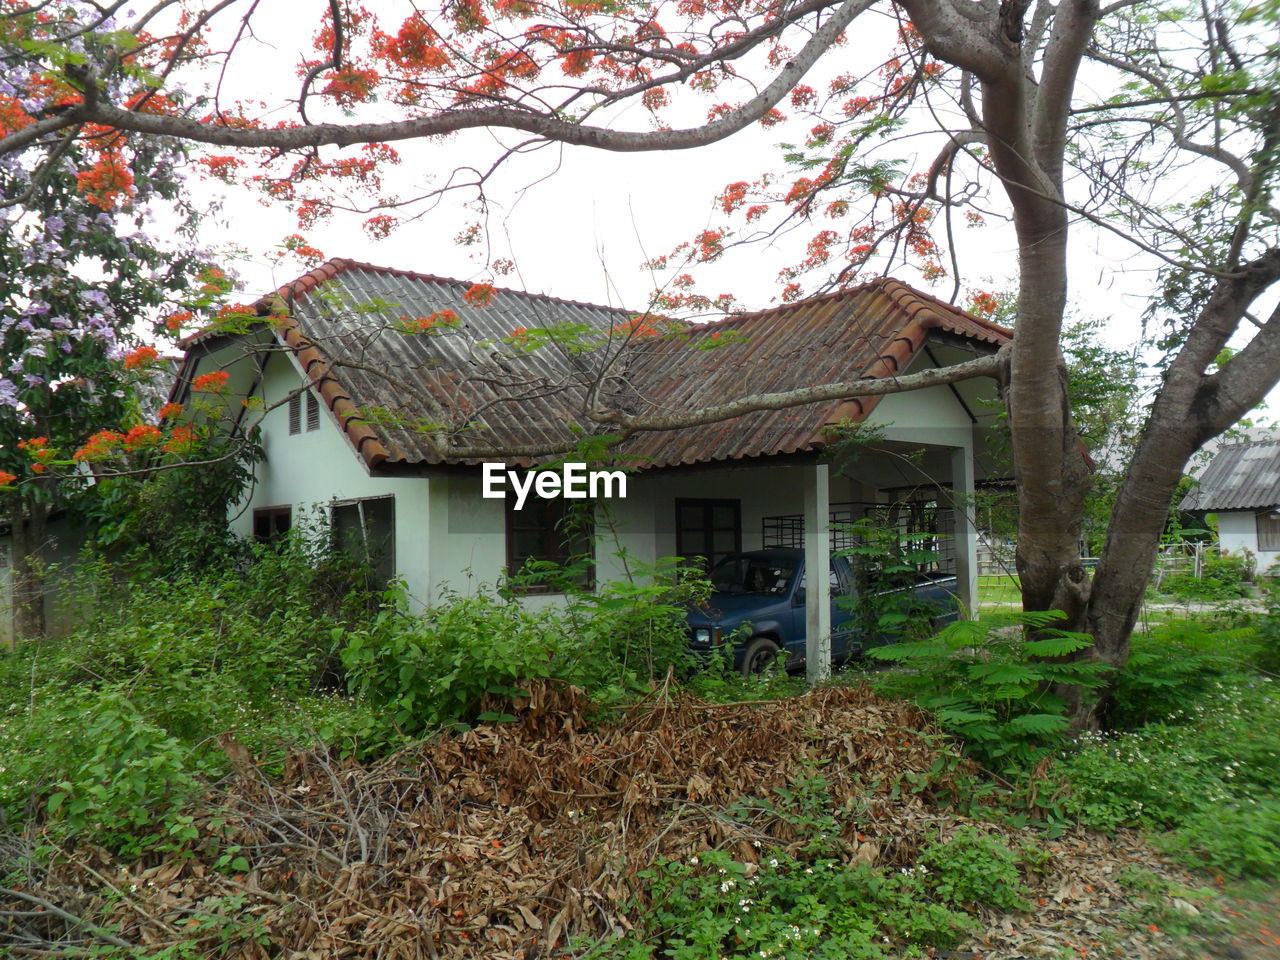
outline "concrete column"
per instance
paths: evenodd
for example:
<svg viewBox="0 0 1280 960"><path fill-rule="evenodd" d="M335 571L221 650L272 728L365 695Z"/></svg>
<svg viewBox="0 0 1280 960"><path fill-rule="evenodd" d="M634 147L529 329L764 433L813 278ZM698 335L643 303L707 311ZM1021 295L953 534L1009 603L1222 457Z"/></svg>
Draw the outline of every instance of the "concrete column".
<svg viewBox="0 0 1280 960"><path fill-rule="evenodd" d="M976 619L978 614L977 587L977 538L974 497L974 465L972 447L966 446L953 449L951 465L956 558L957 594L964 608L964 615L971 619Z"/></svg>
<svg viewBox="0 0 1280 960"><path fill-rule="evenodd" d="M806 586L806 677L811 685L830 676L831 655L830 532L829 466L824 463L802 468L805 473L804 494L805 514L804 523Z"/></svg>

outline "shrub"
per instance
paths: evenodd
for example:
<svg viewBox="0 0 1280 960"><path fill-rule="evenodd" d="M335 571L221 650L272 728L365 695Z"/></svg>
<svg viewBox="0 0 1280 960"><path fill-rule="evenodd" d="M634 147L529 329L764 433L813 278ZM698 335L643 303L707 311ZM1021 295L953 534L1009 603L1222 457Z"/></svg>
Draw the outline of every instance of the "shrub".
<svg viewBox="0 0 1280 960"><path fill-rule="evenodd" d="M832 859L800 860L780 850L763 852L759 864L738 862L722 851L708 851L681 861L665 860L639 874L647 883L647 903L635 905L634 915L647 917L649 933L642 941L631 936L590 951L588 957L636 960L661 956L679 960L702 960L708 956L842 959L854 957L870 960L895 956L901 944L954 947L975 925L972 918L930 900L926 874L916 871L891 872Z"/></svg>
<svg viewBox="0 0 1280 960"><path fill-rule="evenodd" d="M252 567L203 573L180 572L167 581L117 582L118 570L101 563L89 566L85 586L87 625L67 638L28 641L0 654L0 810L12 820L47 815L59 830L135 853L147 845L178 842L184 836L181 810L205 777L221 774L227 762L214 740L222 732L236 738L270 768L282 762L290 744L309 745L321 738L348 752L376 749L394 742L393 727L366 706L327 692L345 626L352 622L339 599L327 613L313 604L318 577L336 585L338 561L321 557L301 543L262 553Z"/></svg>
<svg viewBox="0 0 1280 960"><path fill-rule="evenodd" d="M1201 577L1195 577L1193 572L1182 572L1166 578L1160 586L1163 592L1188 600L1222 600L1242 597L1245 593L1244 584L1249 578L1251 572L1247 559L1237 555L1225 554L1216 556L1206 556L1203 563Z"/></svg>
<svg viewBox="0 0 1280 960"><path fill-rule="evenodd" d="M420 617L409 616L403 608L383 610L371 625L347 633L342 659L354 692L390 708L395 722L407 732L422 733L448 723L503 720L508 715L480 709L486 699L520 697L524 681L553 679L583 687L600 704L612 704L664 677L672 669L684 670L691 664L683 600L705 588L696 580L669 577L672 566L665 564L650 574L649 582L608 584L599 594L569 593L563 606L529 610L508 593L484 590L470 596L452 594Z"/></svg>
<svg viewBox="0 0 1280 960"><path fill-rule="evenodd" d="M1181 828L1160 839L1158 844L1165 850L1179 855L1189 865L1236 877L1252 877L1273 879L1280 874L1280 799L1270 798L1258 802L1217 805L1199 810L1187 819Z"/></svg>
<svg viewBox="0 0 1280 960"><path fill-rule="evenodd" d="M1280 791L1280 691L1269 677L1231 672L1212 681L1204 693L1188 698L1182 709L1171 713L1165 721L1122 733L1083 736L1057 767L1072 785L1065 808L1087 826L1108 831L1126 825L1173 831L1169 842L1194 860L1197 856L1227 872L1245 872L1262 868L1276 851L1265 839L1276 814L1276 798ZM1242 866L1236 869L1228 864L1234 857Z"/></svg>
<svg viewBox="0 0 1280 960"><path fill-rule="evenodd" d="M958 908L987 905L1010 911L1028 910L1030 891L1021 881L1017 855L998 837L986 834L972 827L960 827L949 840L934 843L922 850L918 858L918 868L923 867L930 871L929 885L940 901Z"/></svg>
<svg viewBox="0 0 1280 960"><path fill-rule="evenodd" d="M877 677L874 685L885 694L910 698L933 712L940 724L963 739L966 750L985 763L1008 767L1024 766L1046 755L1067 731L1066 703L1051 690L1054 684L1101 685L1103 666L1091 661L1052 661L1038 658L1071 656L1092 644L1088 635L1053 629L1048 625L1061 618L1059 613L1026 613L1017 615L1017 623L1038 628L1038 640L1024 641L1019 628L996 631L979 621L957 621L929 640L891 645L870 650L869 656L898 663L904 668Z"/></svg>

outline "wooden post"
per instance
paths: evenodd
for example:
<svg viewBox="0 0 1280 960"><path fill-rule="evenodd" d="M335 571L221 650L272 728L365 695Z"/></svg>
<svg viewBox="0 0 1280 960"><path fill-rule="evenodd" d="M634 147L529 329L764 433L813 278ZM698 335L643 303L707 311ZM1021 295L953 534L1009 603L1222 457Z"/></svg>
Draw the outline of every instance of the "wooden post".
<svg viewBox="0 0 1280 960"><path fill-rule="evenodd" d="M977 580L977 536L974 512L975 507L974 496L975 491L973 457L970 447L953 448L951 465L957 590L957 594L966 611L969 619L976 619L978 615Z"/></svg>

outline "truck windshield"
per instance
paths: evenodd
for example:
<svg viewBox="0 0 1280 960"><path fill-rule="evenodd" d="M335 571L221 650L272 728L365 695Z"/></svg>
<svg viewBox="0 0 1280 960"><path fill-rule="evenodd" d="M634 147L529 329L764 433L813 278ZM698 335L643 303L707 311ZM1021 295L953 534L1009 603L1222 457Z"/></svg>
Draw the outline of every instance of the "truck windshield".
<svg viewBox="0 0 1280 960"><path fill-rule="evenodd" d="M720 593L741 594L746 593L776 595L780 596L785 594L794 573L794 565L788 561L780 559L743 556L728 556L713 567L709 576L715 591Z"/></svg>

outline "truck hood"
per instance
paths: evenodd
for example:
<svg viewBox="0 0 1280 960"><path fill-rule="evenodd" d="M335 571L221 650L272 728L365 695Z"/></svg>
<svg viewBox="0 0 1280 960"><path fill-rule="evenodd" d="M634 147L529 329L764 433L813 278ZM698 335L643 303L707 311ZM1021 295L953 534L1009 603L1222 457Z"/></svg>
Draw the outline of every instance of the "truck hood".
<svg viewBox="0 0 1280 960"><path fill-rule="evenodd" d="M692 608L686 618L692 627L707 627L711 626L734 627L747 619L758 620L764 616L775 615L788 607L789 599L763 594L740 594L714 593L705 607Z"/></svg>

